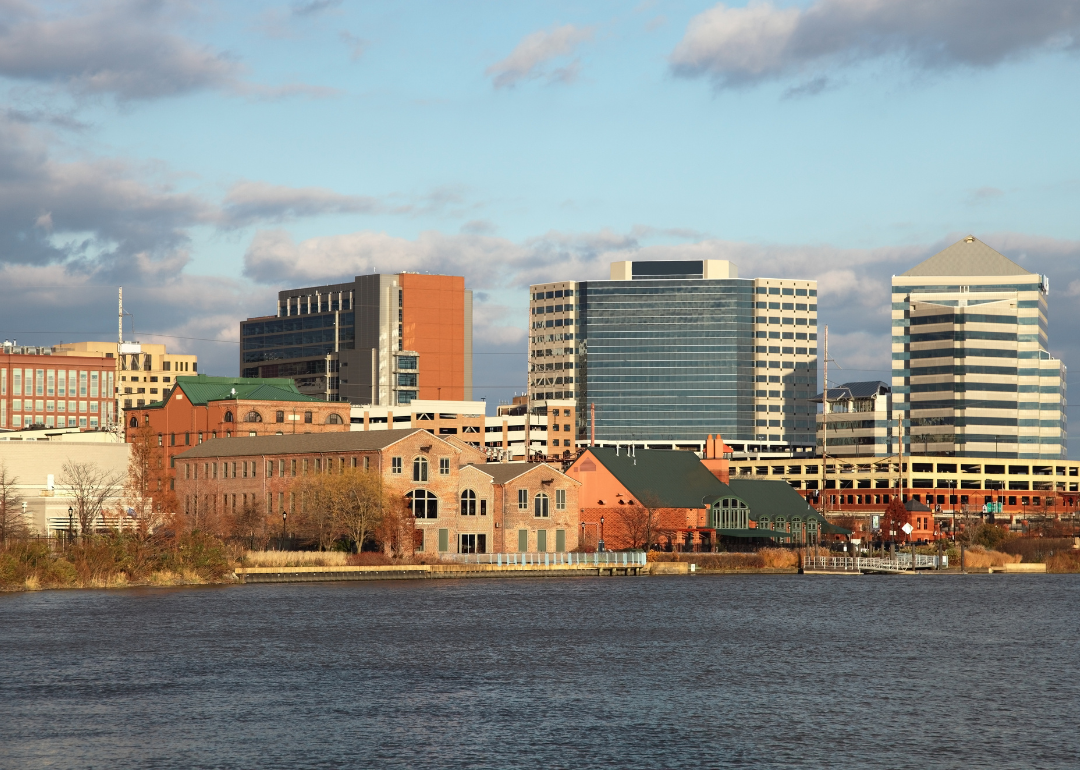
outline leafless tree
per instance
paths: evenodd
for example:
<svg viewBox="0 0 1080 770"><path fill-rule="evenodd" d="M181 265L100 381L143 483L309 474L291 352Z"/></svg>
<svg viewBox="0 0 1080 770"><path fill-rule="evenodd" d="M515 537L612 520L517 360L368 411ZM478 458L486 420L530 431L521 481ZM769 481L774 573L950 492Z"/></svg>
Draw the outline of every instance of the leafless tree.
<svg viewBox="0 0 1080 770"><path fill-rule="evenodd" d="M383 517L375 531L375 537L382 546L387 556L398 558L410 557L416 550L416 521L403 496L388 496Z"/></svg>
<svg viewBox="0 0 1080 770"><path fill-rule="evenodd" d="M343 474L327 477L332 489L331 495L334 502L334 518L338 529L348 534L355 544L357 554L361 551L363 545L368 536L374 533L384 517L388 505L381 478L376 472L350 469Z"/></svg>
<svg viewBox="0 0 1080 770"><path fill-rule="evenodd" d="M66 491L66 496L72 499L75 517L79 524L79 530L85 539L90 532L94 522L100 515L102 519L110 504L118 500L124 487L125 478L123 474L103 469L94 462L78 463L68 460L63 466L60 487Z"/></svg>
<svg viewBox="0 0 1080 770"><path fill-rule="evenodd" d="M23 537L29 532L29 527L22 510L23 500L17 489L19 482L19 478L10 474L4 463L0 461L0 544L4 543L8 538Z"/></svg>

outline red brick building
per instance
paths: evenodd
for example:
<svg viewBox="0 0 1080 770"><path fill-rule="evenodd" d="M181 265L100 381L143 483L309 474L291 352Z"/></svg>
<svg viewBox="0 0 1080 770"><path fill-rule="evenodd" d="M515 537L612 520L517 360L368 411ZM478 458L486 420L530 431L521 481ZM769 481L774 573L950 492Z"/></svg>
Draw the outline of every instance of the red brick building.
<svg viewBox="0 0 1080 770"><path fill-rule="evenodd" d="M387 490L404 501L415 517L417 550L429 553L481 553L523 550L551 552L576 548L578 521L577 483L550 465L519 463L482 463L482 453L461 441L445 440L419 428L312 435L277 435L208 440L176 456L176 492L181 510L188 514L234 512L249 502L257 504L274 517L297 508L293 486L297 479L309 474L338 473L351 468L379 471Z"/></svg>
<svg viewBox="0 0 1080 770"><path fill-rule="evenodd" d="M343 432L349 431L350 414L348 404L326 402L302 395L290 379L247 379L199 376L177 377L175 385L166 392L164 400L127 412L126 440L131 443L148 424L156 444L162 468L166 469L166 477L175 478L173 466L176 455L211 439L273 435Z"/></svg>
<svg viewBox="0 0 1080 770"><path fill-rule="evenodd" d="M0 358L0 428L17 430L31 426L56 427L76 427L89 430L113 428L116 418L115 383L116 360L111 357L89 356L52 356L50 348L26 347L5 343Z"/></svg>

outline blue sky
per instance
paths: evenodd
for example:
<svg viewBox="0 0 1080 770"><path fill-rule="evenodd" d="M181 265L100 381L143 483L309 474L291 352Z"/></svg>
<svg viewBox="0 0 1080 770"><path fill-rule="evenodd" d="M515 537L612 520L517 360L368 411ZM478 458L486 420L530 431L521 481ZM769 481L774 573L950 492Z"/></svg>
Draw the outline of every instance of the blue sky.
<svg viewBox="0 0 1080 770"><path fill-rule="evenodd" d="M147 0L85 3L0 1L0 288L6 337L42 344L108 334L115 328L115 286L123 282L138 336L199 354L205 371L235 374L238 319L271 311L274 292L285 286L344 279L358 272L410 269L462 274L477 292L477 391L493 404L525 386L525 305L528 282L603 276L613 259L696 255L734 260L743 274L817 278L821 286L821 313L846 380L887 376L889 278L969 232L1051 280L1051 349L1068 363L1079 361L1080 173L1078 114L1080 0L1047 0L1035 5L999 0L819 0L799 3L611 2L188 3Z"/></svg>

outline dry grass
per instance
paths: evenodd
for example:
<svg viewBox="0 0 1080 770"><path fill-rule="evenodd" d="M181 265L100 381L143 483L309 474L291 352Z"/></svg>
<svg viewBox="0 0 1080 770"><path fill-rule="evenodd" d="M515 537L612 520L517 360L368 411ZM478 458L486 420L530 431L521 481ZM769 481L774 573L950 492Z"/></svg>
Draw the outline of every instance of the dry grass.
<svg viewBox="0 0 1080 770"><path fill-rule="evenodd" d="M1057 553L1046 560L1047 572L1054 573L1080 573L1080 551L1076 550L1068 550Z"/></svg>
<svg viewBox="0 0 1080 770"><path fill-rule="evenodd" d="M981 568L998 567L1021 562L1022 557L1018 554L1014 555L992 550L985 549L980 546L973 546L966 550L964 557L964 568Z"/></svg>
<svg viewBox="0 0 1080 770"><path fill-rule="evenodd" d="M347 566L350 554L343 552L327 552L319 551L301 552L279 551L248 551L243 558L243 565L250 567L324 567Z"/></svg>
<svg viewBox="0 0 1080 770"><path fill-rule="evenodd" d="M699 570L743 570L776 569L788 569L797 568L799 561L799 553L793 550L778 548L765 548L755 552L737 553L696 553L676 552L672 553L648 552L648 562L684 562L696 564Z"/></svg>

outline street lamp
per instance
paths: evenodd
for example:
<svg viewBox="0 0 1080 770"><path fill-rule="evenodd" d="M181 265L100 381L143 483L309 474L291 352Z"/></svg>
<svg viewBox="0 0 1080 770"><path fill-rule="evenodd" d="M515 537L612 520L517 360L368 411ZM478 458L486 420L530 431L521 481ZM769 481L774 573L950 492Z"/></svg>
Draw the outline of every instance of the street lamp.
<svg viewBox="0 0 1080 770"><path fill-rule="evenodd" d="M73 515L73 507L69 506L68 512L69 514L68 545L70 545L71 541L73 537L74 530ZM25 508L25 502L24 504L24 510Z"/></svg>
<svg viewBox="0 0 1080 770"><path fill-rule="evenodd" d="M604 534L604 518L605 517L601 516L600 521L600 535L597 548L597 552L601 552L605 551Z"/></svg>
<svg viewBox="0 0 1080 770"><path fill-rule="evenodd" d="M281 550L284 551L284 543L286 536L287 532L286 531L287 511L283 510L282 515L283 524Z"/></svg>

